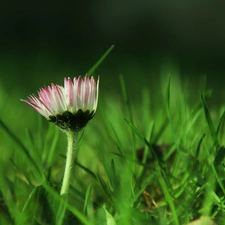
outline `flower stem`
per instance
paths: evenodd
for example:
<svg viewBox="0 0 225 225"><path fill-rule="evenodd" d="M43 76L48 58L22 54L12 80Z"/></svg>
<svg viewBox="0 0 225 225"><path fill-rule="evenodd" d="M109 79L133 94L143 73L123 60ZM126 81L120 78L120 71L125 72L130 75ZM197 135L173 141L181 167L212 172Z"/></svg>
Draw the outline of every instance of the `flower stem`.
<svg viewBox="0 0 225 225"><path fill-rule="evenodd" d="M78 131L67 131L68 144L67 151L66 162L64 174L63 181L60 193L60 195L64 195L68 193L69 187L70 179L74 158L76 147L78 136Z"/></svg>

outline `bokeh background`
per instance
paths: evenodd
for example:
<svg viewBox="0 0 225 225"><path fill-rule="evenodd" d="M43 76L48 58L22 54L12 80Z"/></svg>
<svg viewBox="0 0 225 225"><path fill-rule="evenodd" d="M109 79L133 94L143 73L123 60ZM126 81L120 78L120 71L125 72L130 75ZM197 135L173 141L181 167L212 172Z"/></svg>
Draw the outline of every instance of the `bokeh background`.
<svg viewBox="0 0 225 225"><path fill-rule="evenodd" d="M101 90L109 92L117 91L119 86L118 75L122 73L129 88L134 95L138 95L138 91L143 87L156 90L159 85L159 77L164 73L180 74L181 80L189 80L191 88L199 88L202 78L207 77L206 86L213 89L213 96L217 99L224 99L225 43L225 23L224 2L215 0L185 0L181 1L175 0L127 0L105 1L96 0L92 1L75 1L71 2L43 1L2 1L0 9L0 86L9 93L15 89L21 90L21 94L26 96L31 93L35 93L39 88L52 82L63 84L62 77L84 75L112 44L115 44L115 48L94 74L101 75Z"/></svg>

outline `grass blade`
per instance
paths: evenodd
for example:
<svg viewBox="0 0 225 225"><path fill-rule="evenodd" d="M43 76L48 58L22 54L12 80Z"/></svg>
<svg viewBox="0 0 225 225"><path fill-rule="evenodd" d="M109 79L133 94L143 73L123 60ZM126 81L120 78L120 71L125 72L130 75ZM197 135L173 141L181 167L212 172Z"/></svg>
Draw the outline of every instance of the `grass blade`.
<svg viewBox="0 0 225 225"><path fill-rule="evenodd" d="M220 118L216 131L217 136L219 132L224 120L225 114L225 110Z"/></svg>
<svg viewBox="0 0 225 225"><path fill-rule="evenodd" d="M225 148L223 145L220 149L219 147L219 150L215 158L213 164L214 162L214 166L217 168L220 164L221 166L222 161L223 162L225 155Z"/></svg>
<svg viewBox="0 0 225 225"><path fill-rule="evenodd" d="M168 114L169 118L170 116L170 110L169 112L170 104L170 90L171 78L169 75L168 82L166 90L166 103Z"/></svg>
<svg viewBox="0 0 225 225"><path fill-rule="evenodd" d="M206 135L207 134L203 134L200 139L197 146L195 157L197 160L199 158L201 147L203 141Z"/></svg>
<svg viewBox="0 0 225 225"><path fill-rule="evenodd" d="M87 73L89 76L93 75L93 74L95 71L104 60L109 54L113 49L115 47L113 44L104 54L97 62L98 63L96 63L92 66L90 70L89 69Z"/></svg>
<svg viewBox="0 0 225 225"><path fill-rule="evenodd" d="M130 99L127 92L125 83L124 79L122 75L119 76L122 92L123 98L125 102L125 103L127 106L128 111L129 115L129 119L133 124L133 120L132 109Z"/></svg>
<svg viewBox="0 0 225 225"><path fill-rule="evenodd" d="M96 174L86 167L82 165L76 161L74 163L81 168L90 175L96 180L98 179Z"/></svg>
<svg viewBox="0 0 225 225"><path fill-rule="evenodd" d="M216 129L215 131L214 123L213 125L212 119L210 115L206 101L202 93L201 92L201 97L202 105L204 112L207 123L212 137L213 139L214 145L217 149L219 146L219 144Z"/></svg>
<svg viewBox="0 0 225 225"><path fill-rule="evenodd" d="M83 212L83 213L87 213L87 209L88 203L90 199L92 188L92 187L93 186L89 185L86 192L85 197L84 205Z"/></svg>
<svg viewBox="0 0 225 225"><path fill-rule="evenodd" d="M167 185L164 178L161 173L162 172L158 171L157 175L159 183L161 187L165 197L166 201L168 204L171 210L173 216L172 217L174 221L174 223L175 225L179 225L180 224L178 218L177 211L173 202L173 200L169 192L170 188Z"/></svg>
<svg viewBox="0 0 225 225"><path fill-rule="evenodd" d="M96 180L97 180L103 189L105 193L106 193L110 200L112 200L111 196L111 192L108 187L105 181L99 176L86 167L77 162L74 163L77 165L85 171L90 175Z"/></svg>
<svg viewBox="0 0 225 225"><path fill-rule="evenodd" d="M129 121L125 118L124 117L125 122L129 125L133 132L144 142L145 142L145 138L144 137L134 125Z"/></svg>
<svg viewBox="0 0 225 225"><path fill-rule="evenodd" d="M157 155L155 151L152 146L147 140L139 131L133 124L126 119L125 120L126 122L130 127L135 134L146 144L153 155L155 159L157 159L158 162L161 161Z"/></svg>
<svg viewBox="0 0 225 225"><path fill-rule="evenodd" d="M105 212L106 218L106 224L109 225L116 225L116 223L113 217L107 210L104 204L103 208Z"/></svg>
<svg viewBox="0 0 225 225"><path fill-rule="evenodd" d="M38 221L42 224L52 224L54 220L54 214L53 210L51 206L55 206L49 198L48 193L43 187L44 186L38 186L33 189L22 210L22 212L19 221L17 221L17 224L22 224L26 223L27 224L29 223L34 224L34 221ZM23 220L25 219L26 221Z"/></svg>

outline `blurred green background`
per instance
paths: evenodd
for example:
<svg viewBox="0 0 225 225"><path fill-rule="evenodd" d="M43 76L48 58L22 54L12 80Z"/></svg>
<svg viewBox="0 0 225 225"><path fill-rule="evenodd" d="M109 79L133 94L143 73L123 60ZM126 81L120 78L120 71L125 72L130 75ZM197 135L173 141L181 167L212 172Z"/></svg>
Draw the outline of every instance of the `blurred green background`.
<svg viewBox="0 0 225 225"><path fill-rule="evenodd" d="M156 90L162 73L180 74L181 78L190 82L190 88L201 89L199 85L204 76L207 76L206 86L213 89L214 100L223 100L225 96L224 87L225 55L225 24L224 4L220 1L198 0L169 1L163 0L142 0L102 1L98 0L92 1L66 1L62 2L48 1L12 1L1 1L0 6L0 86L9 94L14 90L18 90L21 94L18 98L24 98L31 93L36 93L39 88L52 82L63 84L62 77L84 75L89 69L104 53L114 43L115 48L104 62L97 70L95 75L101 75L101 91L113 93L117 91L119 86L118 74L123 74L128 87L134 95L138 96L138 91L143 87Z"/></svg>

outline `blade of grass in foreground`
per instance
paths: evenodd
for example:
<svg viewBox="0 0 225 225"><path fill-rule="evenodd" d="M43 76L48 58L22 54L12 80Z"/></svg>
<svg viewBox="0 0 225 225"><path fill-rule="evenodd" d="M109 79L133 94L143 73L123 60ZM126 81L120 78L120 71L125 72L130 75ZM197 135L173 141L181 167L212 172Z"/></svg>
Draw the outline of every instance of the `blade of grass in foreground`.
<svg viewBox="0 0 225 225"><path fill-rule="evenodd" d="M109 54L112 50L113 50L114 46L113 44L104 54L97 62L98 63L96 63L91 67L92 68L88 70L87 74L90 76L94 73L94 72L104 60Z"/></svg>
<svg viewBox="0 0 225 225"><path fill-rule="evenodd" d="M87 213L88 202L89 202L92 190L92 188L91 184L90 184L87 189L85 196L85 199L84 204L83 213Z"/></svg>
<svg viewBox="0 0 225 225"><path fill-rule="evenodd" d="M67 204L66 204L68 201L68 197L67 195L63 195L62 197L61 195L61 201L59 203L58 211L57 211L55 223L57 225L62 225L63 223L64 218L65 216Z"/></svg>
<svg viewBox="0 0 225 225"><path fill-rule="evenodd" d="M202 93L200 93L201 95L202 106L204 111L205 116L210 132L213 139L214 145L217 149L219 146L219 142L217 137L217 133L215 129L214 125L212 121L212 119L210 115L206 101Z"/></svg>
<svg viewBox="0 0 225 225"><path fill-rule="evenodd" d="M119 76L122 92L123 98L127 107L129 117L129 121L130 120L133 125L134 123L132 111L131 102L129 96L127 92L125 83L124 79L122 75ZM133 132L132 133L133 149L133 157L134 161L136 159L136 155L135 140L135 136ZM133 166L133 170L135 170L135 163Z"/></svg>
<svg viewBox="0 0 225 225"><path fill-rule="evenodd" d="M106 219L107 225L116 225L116 223L113 217L107 210L105 205L103 205L103 209L104 209L106 215Z"/></svg>
<svg viewBox="0 0 225 225"><path fill-rule="evenodd" d="M225 110L220 118L216 131L217 136L218 135L221 127L223 123L225 115Z"/></svg>
<svg viewBox="0 0 225 225"><path fill-rule="evenodd" d="M177 137L176 136L175 130L173 125L172 120L170 109L170 102L171 86L171 76L169 76L168 81L168 83L166 89L166 105L167 115L169 122L170 127L172 136L177 147L178 150L179 148L179 141Z"/></svg>

